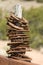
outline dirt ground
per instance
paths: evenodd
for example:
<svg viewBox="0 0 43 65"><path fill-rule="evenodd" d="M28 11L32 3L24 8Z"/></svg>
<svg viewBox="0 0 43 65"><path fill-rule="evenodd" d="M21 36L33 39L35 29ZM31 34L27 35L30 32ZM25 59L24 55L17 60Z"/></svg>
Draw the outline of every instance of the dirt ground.
<svg viewBox="0 0 43 65"><path fill-rule="evenodd" d="M32 62L40 65L43 65L43 54L40 52L36 50L32 49L32 51L30 52L26 52L26 55L32 58Z"/></svg>
<svg viewBox="0 0 43 65"><path fill-rule="evenodd" d="M40 65L43 65L43 54L39 51L32 49L32 51L31 52L27 51L26 54L28 56L32 58L32 62ZM7 46L7 43L11 41L4 41L0 40L0 49L2 49L6 50Z"/></svg>

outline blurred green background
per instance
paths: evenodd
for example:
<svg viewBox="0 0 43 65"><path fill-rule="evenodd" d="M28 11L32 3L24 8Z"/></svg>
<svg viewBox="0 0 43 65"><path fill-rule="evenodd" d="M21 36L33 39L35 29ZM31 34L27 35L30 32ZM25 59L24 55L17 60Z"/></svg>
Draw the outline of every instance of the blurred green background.
<svg viewBox="0 0 43 65"><path fill-rule="evenodd" d="M31 44L32 42L31 47L34 48L40 48L40 46L43 46L43 7L38 7L40 8L32 8L29 10L23 10L24 12L23 13L24 17L28 20L30 29L30 32Z"/></svg>

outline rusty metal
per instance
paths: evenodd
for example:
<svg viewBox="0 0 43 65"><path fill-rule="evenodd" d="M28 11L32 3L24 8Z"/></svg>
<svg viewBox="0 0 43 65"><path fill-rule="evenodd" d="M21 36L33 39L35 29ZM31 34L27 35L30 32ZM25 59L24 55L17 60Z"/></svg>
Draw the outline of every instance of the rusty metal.
<svg viewBox="0 0 43 65"><path fill-rule="evenodd" d="M25 54L26 51L26 47L24 45L28 45L29 42L29 40L28 40L29 37L25 34L25 30L28 31L28 24L27 21L23 18L23 19L21 19L14 16L14 14L11 14L10 17L7 17L7 20L8 22L7 23L8 26L12 28L8 29L8 36L11 41L10 43L7 44L11 47L10 50L7 51L8 54L11 54L11 56L10 57L12 57L13 56L15 58L16 55L18 58L19 54L23 54L24 53ZM20 56L23 59L22 56ZM27 58L24 58L24 59L27 59ZM28 60L31 61L31 59ZM16 47L18 47L17 49ZM21 47L20 49L19 47ZM12 50L12 48L14 49ZM23 49L22 46L23 46ZM19 31L18 31L19 30ZM22 30L22 31L21 30ZM21 45L21 46L20 46ZM25 47L25 48L24 48Z"/></svg>
<svg viewBox="0 0 43 65"><path fill-rule="evenodd" d="M29 32L28 27L28 25L26 24L28 24L26 20L24 18L22 19L15 17L13 13L9 16L11 17L7 17L7 21L8 29L7 28L8 32L7 36L11 38L8 38L12 41L9 43L8 42L8 46L10 46L10 50L7 51L8 55L8 57L0 56L0 65L36 65L38 64L31 63L32 58L31 60L31 58L26 56L25 53L27 51L27 47L28 48L30 52L29 45L29 39L27 35L26 36L25 32ZM19 23L18 25L15 23ZM10 57L9 55L10 53ZM15 21L16 21L17 22L15 22ZM20 24L20 27L19 25Z"/></svg>
<svg viewBox="0 0 43 65"><path fill-rule="evenodd" d="M11 41L12 42L8 43L8 46L10 46L10 50L7 51L8 55L8 58L0 56L0 65L18 65L16 64L21 65L37 65L32 63L31 62L32 59L31 58L26 56L25 53L28 47L29 51L30 51L29 47L30 49L29 44L30 43L29 38L25 32L29 32L28 25L27 19L26 21L24 18L21 19L13 15L15 14L11 13L12 14L8 17L6 17L7 19L7 24L8 28L7 31L8 31L7 35Z"/></svg>

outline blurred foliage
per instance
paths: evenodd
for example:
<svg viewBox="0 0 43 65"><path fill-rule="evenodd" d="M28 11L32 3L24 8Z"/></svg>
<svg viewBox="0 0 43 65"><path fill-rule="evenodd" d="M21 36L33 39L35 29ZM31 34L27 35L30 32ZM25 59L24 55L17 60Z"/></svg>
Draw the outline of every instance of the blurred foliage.
<svg viewBox="0 0 43 65"><path fill-rule="evenodd" d="M4 19L3 18L0 24L0 39L6 39L6 20Z"/></svg>
<svg viewBox="0 0 43 65"><path fill-rule="evenodd" d="M7 39L6 35L7 31L6 33L7 29L5 16L7 16L7 11L3 12L1 8L0 9L0 39L4 40Z"/></svg>
<svg viewBox="0 0 43 65"><path fill-rule="evenodd" d="M35 1L39 3L43 3L43 0L23 0L26 1Z"/></svg>
<svg viewBox="0 0 43 65"><path fill-rule="evenodd" d="M26 1L34 1L32 0L23 0Z"/></svg>
<svg viewBox="0 0 43 65"><path fill-rule="evenodd" d="M38 7L40 8L32 8L29 10L27 10L23 9L23 16L28 20L30 28L30 34L31 42L31 44L32 42L31 47L36 48L38 48L43 45L43 7Z"/></svg>
<svg viewBox="0 0 43 65"><path fill-rule="evenodd" d="M43 0L37 0L35 1L43 3Z"/></svg>

